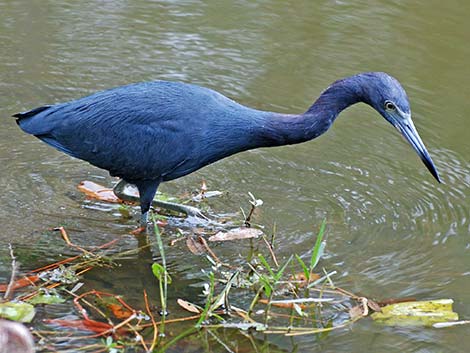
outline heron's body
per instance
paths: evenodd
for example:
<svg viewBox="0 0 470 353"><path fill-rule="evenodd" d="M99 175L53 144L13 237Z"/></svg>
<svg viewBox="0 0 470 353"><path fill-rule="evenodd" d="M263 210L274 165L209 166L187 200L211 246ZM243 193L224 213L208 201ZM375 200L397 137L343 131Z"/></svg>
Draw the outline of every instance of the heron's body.
<svg viewBox="0 0 470 353"><path fill-rule="evenodd" d="M312 138L329 128L328 116L318 116L308 125L293 134L289 129L289 122L293 124L306 122L295 115L284 115L260 111L243 106L212 90L198 86L176 82L156 81L129 85L102 92L70 102L44 107L39 111L25 114L19 122L22 129L71 156L85 160L96 166L107 170L113 175L129 181L144 180L155 180L168 181L188 174L206 165L235 153L253 148L301 142ZM313 129L315 136L308 133Z"/></svg>
<svg viewBox="0 0 470 353"><path fill-rule="evenodd" d="M105 91L73 101L39 108L15 115L22 130L37 137L48 144L72 156L88 162L138 186L141 196L142 212L146 213L159 183L178 178L225 157L249 149L298 143L310 140L327 131L339 113L352 104L359 102L368 103L381 112L375 104L375 99L381 100L382 88L405 114L409 114L409 108L403 100L404 91L395 79L383 73L366 73L340 80L331 85L304 114L292 115L261 111L241 105L210 89L183 83L158 81L128 85Z"/></svg>

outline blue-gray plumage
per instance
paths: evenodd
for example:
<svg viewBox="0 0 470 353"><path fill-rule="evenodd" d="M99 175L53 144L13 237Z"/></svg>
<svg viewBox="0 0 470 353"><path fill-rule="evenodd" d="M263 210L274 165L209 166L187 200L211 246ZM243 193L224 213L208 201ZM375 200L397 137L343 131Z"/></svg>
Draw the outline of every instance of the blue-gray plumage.
<svg viewBox="0 0 470 353"><path fill-rule="evenodd" d="M412 122L407 94L397 80L385 73L370 72L352 76L335 82L325 90L310 108L304 114L292 115L257 110L239 104L212 90L191 84L161 81L132 84L101 92L73 101L39 108L14 115L21 129L63 152L107 170L113 175L137 186L140 194L142 222L145 222L151 202L160 183L178 178L232 154L255 148L294 144L314 139L328 130L340 112L352 104L363 102L371 106L402 133L417 152L434 177L440 182L438 173Z"/></svg>

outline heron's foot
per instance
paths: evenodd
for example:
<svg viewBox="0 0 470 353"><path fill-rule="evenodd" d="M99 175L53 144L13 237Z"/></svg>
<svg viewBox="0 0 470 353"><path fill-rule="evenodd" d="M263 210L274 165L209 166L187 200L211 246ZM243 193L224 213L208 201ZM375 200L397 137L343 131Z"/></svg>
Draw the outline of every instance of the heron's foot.
<svg viewBox="0 0 470 353"><path fill-rule="evenodd" d="M113 187L112 191L115 195L115 196L124 201L128 202L132 202L139 203L140 201L139 197L138 195L134 195L129 193L125 190L127 185L131 185L122 179Z"/></svg>
<svg viewBox="0 0 470 353"><path fill-rule="evenodd" d="M152 207L162 208L165 209L185 214L188 216L191 216L201 218L205 220L208 220L209 218L203 214L201 210L199 208L192 206L176 203L165 201L157 200L153 200L152 203Z"/></svg>

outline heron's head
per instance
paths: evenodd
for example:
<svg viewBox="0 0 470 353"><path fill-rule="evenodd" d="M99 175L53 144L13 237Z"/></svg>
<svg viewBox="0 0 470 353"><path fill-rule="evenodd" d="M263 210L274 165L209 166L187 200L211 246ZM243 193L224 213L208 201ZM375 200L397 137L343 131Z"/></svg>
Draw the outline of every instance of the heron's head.
<svg viewBox="0 0 470 353"><path fill-rule="evenodd" d="M361 100L370 105L376 110L403 135L417 153L428 169L437 181L441 182L436 168L411 119L411 112L408 98L405 91L401 85L396 79L385 73L379 72L371 72L358 75L357 77L360 82Z"/></svg>

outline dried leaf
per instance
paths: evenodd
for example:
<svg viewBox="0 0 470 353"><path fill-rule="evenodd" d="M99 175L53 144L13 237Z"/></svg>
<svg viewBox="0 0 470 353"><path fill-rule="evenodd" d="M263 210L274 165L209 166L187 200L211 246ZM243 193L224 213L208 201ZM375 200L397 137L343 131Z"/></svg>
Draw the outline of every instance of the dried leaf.
<svg viewBox="0 0 470 353"><path fill-rule="evenodd" d="M186 244L191 253L195 255L201 255L205 253L206 252L204 247L196 238L192 236L188 236L186 239Z"/></svg>
<svg viewBox="0 0 470 353"><path fill-rule="evenodd" d="M260 229L244 227L239 227L241 228L236 228L232 229L227 232L219 232L209 238L209 241L223 241L238 240L245 239L256 238L262 235L264 233Z"/></svg>
<svg viewBox="0 0 470 353"><path fill-rule="evenodd" d="M322 277L318 274L314 273L310 273L309 280L308 282L307 280L304 272L300 272L298 273L293 275L289 277L289 281L296 281L297 286L301 288L307 285L307 283L309 283L313 282L317 280Z"/></svg>
<svg viewBox="0 0 470 353"><path fill-rule="evenodd" d="M294 304L298 305L301 309L306 309L307 307L307 305L299 303L287 302L285 303L271 303L271 306L290 309L294 308ZM259 299L259 303L267 305L270 301L267 299Z"/></svg>
<svg viewBox="0 0 470 353"><path fill-rule="evenodd" d="M94 302L100 309L106 309L104 311L107 317L113 316L118 319L126 319L135 313L134 311L124 303L124 301L117 296L113 294L103 293L93 293L93 295L96 295Z"/></svg>
<svg viewBox="0 0 470 353"><path fill-rule="evenodd" d="M177 299L177 303L184 309L190 312L198 314L201 313L201 310L195 305L189 302L182 299Z"/></svg>
<svg viewBox="0 0 470 353"><path fill-rule="evenodd" d="M114 193L112 190L96 183L91 181L82 181L77 187L79 191L84 193L90 198L96 199L101 201L113 203L118 203L122 202Z"/></svg>
<svg viewBox="0 0 470 353"><path fill-rule="evenodd" d="M361 305L357 305L353 307L349 310L349 313L351 320L355 320L359 318L364 316L363 313L363 306Z"/></svg>
<svg viewBox="0 0 470 353"><path fill-rule="evenodd" d="M426 326L431 326L436 323L440 323L458 320L458 314L452 311L453 299L442 299L441 300L421 301L406 302L388 305L381 308L383 311L374 313L370 316L375 320L388 325L403 326L419 325Z"/></svg>
<svg viewBox="0 0 470 353"><path fill-rule="evenodd" d="M115 317L119 319L126 319L132 315L134 313L119 303L112 304L114 303L110 303L106 305L108 309L112 312Z"/></svg>

